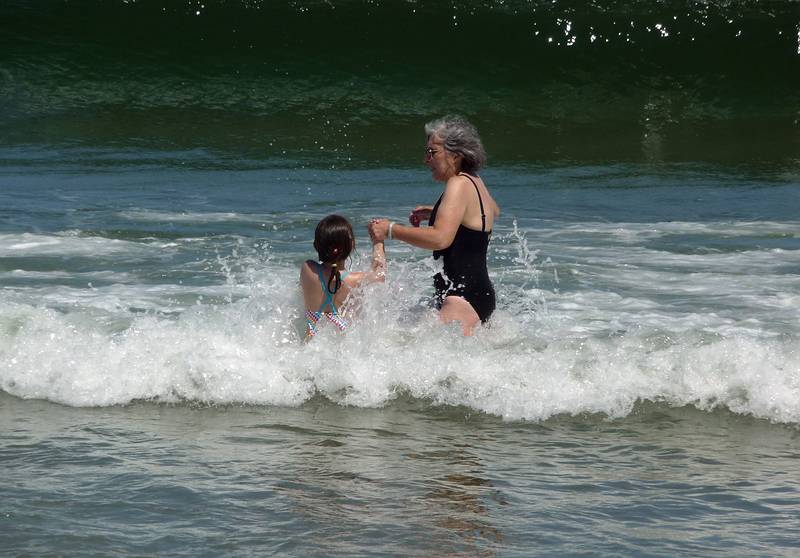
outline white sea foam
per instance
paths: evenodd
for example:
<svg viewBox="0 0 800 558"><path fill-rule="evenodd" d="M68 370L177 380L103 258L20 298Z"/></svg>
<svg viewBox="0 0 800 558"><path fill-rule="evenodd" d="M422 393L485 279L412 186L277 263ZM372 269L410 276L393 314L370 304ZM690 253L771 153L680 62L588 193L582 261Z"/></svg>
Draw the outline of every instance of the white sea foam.
<svg viewBox="0 0 800 558"><path fill-rule="evenodd" d="M582 223L560 226L556 229L541 227L532 229L532 233L548 236L583 236L588 235L603 236L627 243L638 243L643 240L654 239L672 235L692 235L731 238L750 236L764 236L796 238L800 237L800 222L743 221L696 222L676 221L638 223L634 222L594 223Z"/></svg>
<svg viewBox="0 0 800 558"><path fill-rule="evenodd" d="M123 253L143 253L147 248L139 243L123 240L92 236L80 236L76 234L68 233L48 235L43 234L22 233L18 234L0 234L0 257L60 256L84 256L117 255Z"/></svg>
<svg viewBox="0 0 800 558"><path fill-rule="evenodd" d="M492 326L465 340L455 326L442 326L420 296L430 290L430 275L441 265L404 245L390 245L389 282L371 287L352 328L343 336L327 328L306 344L297 283L297 243L288 242L277 251L231 236L225 256L214 252L221 244L203 239L124 241L74 234L0 234L0 256L37 255L124 256L116 270L6 271L2 277L16 284L0 292L0 388L19 397L41 398L77 406L116 405L140 399L298 406L318 394L347 405L384 406L403 394L438 404L460 405L512 419L543 420L558 414L595 412L624 417L639 400L663 401L673 405L718 406L779 422L800 423L800 359L798 355L800 285L796 272L800 251L784 249L734 250L697 254L672 251L648 244L651 230L669 228L681 235L708 227L689 223L624 226L641 244L615 241L620 225L583 224L572 227L497 230L491 247L492 273L499 296ZM363 245L353 266L366 264ZM171 257L184 248L190 256L179 261ZM792 226L778 223L772 228L787 231ZM752 225L763 234L766 223Z"/></svg>
<svg viewBox="0 0 800 558"><path fill-rule="evenodd" d="M152 210L130 210L119 212L118 216L126 220L142 222L169 222L192 223L214 223L237 222L252 222L256 223L271 222L275 220L274 216L258 214L247 214L228 212L172 212Z"/></svg>
<svg viewBox="0 0 800 558"><path fill-rule="evenodd" d="M135 400L197 401L215 404L242 403L297 406L319 394L346 405L381 406L404 394L436 404L461 405L510 419L542 420L561 413L603 413L614 417L628 414L637 400L663 401L673 405L726 406L735 412L787 423L800 423L800 359L796 332L780 336L714 312L678 312L653 300L596 291L561 293L529 287L504 289L491 328L481 329L474 338L462 338L455 326L441 326L432 310L419 303L419 294L427 288L428 262L392 262L389 283L372 287L352 328L344 336L325 328L311 343L304 343L295 267L273 263L252 266L231 279L236 296L213 304L176 305L176 313L131 311L130 299L144 298L147 287L131 285L126 290L86 291L84 300L74 296L72 306L17 298L5 293L0 298L0 388L19 397L43 398L79 407L125 404ZM180 293L161 291L156 298L163 301Z"/></svg>
<svg viewBox="0 0 800 558"><path fill-rule="evenodd" d="M38 281L60 281L74 279L91 282L92 281L108 281L123 282L136 279L134 275L127 273L108 271L85 272L49 271L35 271L19 269L14 269L0 273L0 279L26 279Z"/></svg>

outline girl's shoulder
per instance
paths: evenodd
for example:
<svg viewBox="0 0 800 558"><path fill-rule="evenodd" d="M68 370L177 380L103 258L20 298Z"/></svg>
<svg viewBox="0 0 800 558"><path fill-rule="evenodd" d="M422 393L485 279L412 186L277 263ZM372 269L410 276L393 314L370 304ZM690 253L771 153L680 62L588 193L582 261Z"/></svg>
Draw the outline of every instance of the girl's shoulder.
<svg viewBox="0 0 800 558"><path fill-rule="evenodd" d="M301 267L301 273L307 273L318 274L320 267L319 263L313 260L306 260Z"/></svg>
<svg viewBox="0 0 800 558"><path fill-rule="evenodd" d="M301 281L305 282L315 280L317 280L318 275L319 271L319 265L316 261L312 260L306 260L301 266Z"/></svg>

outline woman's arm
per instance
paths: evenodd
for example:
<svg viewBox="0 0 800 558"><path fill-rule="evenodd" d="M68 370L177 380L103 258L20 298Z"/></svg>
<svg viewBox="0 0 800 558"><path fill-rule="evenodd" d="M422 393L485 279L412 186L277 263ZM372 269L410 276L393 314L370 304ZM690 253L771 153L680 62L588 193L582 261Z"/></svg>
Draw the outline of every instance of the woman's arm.
<svg viewBox="0 0 800 558"><path fill-rule="evenodd" d="M422 228L401 225L396 223L392 224L391 237L424 249L435 250L443 249L451 245L459 226L462 222L467 208L468 196L470 192L467 188L468 182L465 178L457 176L448 180L443 196L438 208L434 226ZM389 237L389 220L381 219L370 224L371 233L374 238L383 239Z"/></svg>

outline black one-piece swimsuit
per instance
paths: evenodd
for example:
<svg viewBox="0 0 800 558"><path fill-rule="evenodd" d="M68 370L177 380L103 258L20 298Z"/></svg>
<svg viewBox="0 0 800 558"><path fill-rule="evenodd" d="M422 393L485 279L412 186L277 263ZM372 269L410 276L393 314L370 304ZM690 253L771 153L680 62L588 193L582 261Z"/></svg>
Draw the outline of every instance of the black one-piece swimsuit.
<svg viewBox="0 0 800 558"><path fill-rule="evenodd" d="M472 182L478 195L481 211L482 229L478 231L460 225L450 246L442 250L433 251L434 259L443 258L443 273L437 273L434 277L436 305L439 309L445 298L451 295L461 296L470 303L475 310L482 322L486 322L496 307L495 292L487 271L487 252L491 231L485 231L485 214L479 188L473 178L464 173L460 173ZM442 196L433 207L429 220L429 226L433 226Z"/></svg>

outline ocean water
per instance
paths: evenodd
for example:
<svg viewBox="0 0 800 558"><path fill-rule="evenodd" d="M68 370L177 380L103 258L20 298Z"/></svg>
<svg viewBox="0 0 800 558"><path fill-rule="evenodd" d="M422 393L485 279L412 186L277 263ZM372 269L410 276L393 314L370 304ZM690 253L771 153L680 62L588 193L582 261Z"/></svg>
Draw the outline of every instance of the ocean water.
<svg viewBox="0 0 800 558"><path fill-rule="evenodd" d="M796 556L800 551L800 176L800 22L796 3L704 2L407 2L5 2L0 8L0 542L0 554L11 556L147 555L214 556ZM428 305L436 265L428 252L390 241L387 283L363 289L358 316L345 336L326 329L306 344L297 273L312 251L313 226L334 211L353 220L358 238L352 269L369 265L368 219L380 215L403 221L414 204L435 202L441 189L422 165L423 122L446 112L462 112L479 126L491 160L482 175L501 207L488 255L499 304L490 324L470 339L439 323Z"/></svg>

